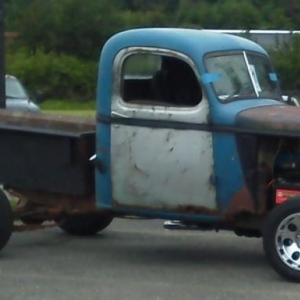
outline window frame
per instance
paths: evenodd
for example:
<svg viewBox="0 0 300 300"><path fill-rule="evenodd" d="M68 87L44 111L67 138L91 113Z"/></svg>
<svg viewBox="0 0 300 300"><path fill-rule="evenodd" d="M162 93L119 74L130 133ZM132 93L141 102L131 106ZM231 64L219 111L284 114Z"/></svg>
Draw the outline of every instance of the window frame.
<svg viewBox="0 0 300 300"><path fill-rule="evenodd" d="M265 60L273 73L275 73L275 71L272 63L268 56L254 51L238 50L232 50L228 51L220 51L208 53L203 57L203 64L205 68L205 70L208 74L210 71L208 70L207 63L207 59L215 57L238 55L244 56L244 60L246 55L247 59L245 60L247 68L248 68L248 64L249 56L252 56L259 57ZM219 103L224 104L225 104L237 101L242 101L251 99L258 100L266 99L266 97L257 96L253 97L236 97L225 101L220 99L215 89L214 84L212 81L209 85L210 85L213 92ZM272 97L274 98L269 98L279 102L281 99L280 85L277 83L278 94L278 98ZM248 70L249 72L250 78L253 84L253 79L250 70ZM256 94L256 90L255 88L255 92ZM274 95L276 94L275 92Z"/></svg>
<svg viewBox="0 0 300 300"><path fill-rule="evenodd" d="M185 54L172 50L165 49L161 48L147 47L130 47L120 51L116 56L114 61L113 68L113 88L112 92L113 96L113 101L117 101L119 105L129 109L140 109L144 108L167 111L165 110L171 111L184 110L189 111L194 110L199 108L202 104L206 98L205 91L200 79L201 77L199 73L198 69L193 61L190 57ZM131 103L124 100L122 93L123 75L122 77L123 66L127 58L136 54L148 54L162 56L167 56L179 59L188 64L192 70L198 83L202 93L202 98L197 105L191 106L168 105L146 104Z"/></svg>

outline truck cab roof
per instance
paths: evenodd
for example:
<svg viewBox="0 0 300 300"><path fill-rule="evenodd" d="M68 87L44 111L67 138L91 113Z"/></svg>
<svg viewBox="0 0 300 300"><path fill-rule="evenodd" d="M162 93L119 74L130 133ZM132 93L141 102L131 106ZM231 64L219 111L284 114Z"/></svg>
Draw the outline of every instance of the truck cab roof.
<svg viewBox="0 0 300 300"><path fill-rule="evenodd" d="M212 32L208 32L204 30L169 28L146 28L144 29L135 29L122 32L115 35L108 41L103 49L103 54L107 58L109 53L113 56L122 49L129 47L152 47L168 49L184 53L192 57L202 58L206 53L213 52L235 50L244 50L258 52L267 55L266 51L259 45L247 39L240 37L227 34Z"/></svg>

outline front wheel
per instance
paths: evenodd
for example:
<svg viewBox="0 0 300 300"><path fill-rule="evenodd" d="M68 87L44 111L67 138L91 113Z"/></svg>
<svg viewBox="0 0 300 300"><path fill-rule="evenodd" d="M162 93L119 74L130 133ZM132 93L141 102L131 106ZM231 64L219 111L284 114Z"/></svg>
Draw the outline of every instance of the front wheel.
<svg viewBox="0 0 300 300"><path fill-rule="evenodd" d="M285 278L291 281L300 282L300 197L294 197L286 202L274 208L274 209L269 215L266 221L263 231L263 244L266 257L274 269Z"/></svg>
<svg viewBox="0 0 300 300"><path fill-rule="evenodd" d="M113 218L110 214L87 214L83 215L69 215L62 217L58 222L57 220L57 225L64 231L70 234L74 235L83 236L87 236L94 235L103 230L112 222Z"/></svg>
<svg viewBox="0 0 300 300"><path fill-rule="evenodd" d="M9 240L11 236L13 229L13 218L11 206L9 201L7 197L1 189L0 192L0 250L5 247Z"/></svg>

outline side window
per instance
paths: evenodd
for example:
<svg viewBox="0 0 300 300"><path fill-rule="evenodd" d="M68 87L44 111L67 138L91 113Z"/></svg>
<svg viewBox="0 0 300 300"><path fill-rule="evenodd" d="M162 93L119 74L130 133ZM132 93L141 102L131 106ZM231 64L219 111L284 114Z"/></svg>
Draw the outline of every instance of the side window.
<svg viewBox="0 0 300 300"><path fill-rule="evenodd" d="M125 102L130 103L153 106L153 105L164 106L171 106L190 107L195 106L201 101L202 97L201 87L193 70L186 62L181 59L164 55L150 54L144 53L142 54L133 54L125 59L122 68L122 73L121 94L122 98Z"/></svg>

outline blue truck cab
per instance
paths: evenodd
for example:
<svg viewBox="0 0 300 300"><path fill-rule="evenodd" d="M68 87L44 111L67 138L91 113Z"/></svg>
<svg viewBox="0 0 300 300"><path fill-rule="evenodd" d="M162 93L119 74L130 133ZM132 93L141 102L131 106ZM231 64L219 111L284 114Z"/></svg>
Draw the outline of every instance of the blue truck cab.
<svg viewBox="0 0 300 300"><path fill-rule="evenodd" d="M300 202L298 197L300 188L300 157L299 148L300 108L286 105L282 100L278 79L268 55L264 49L255 43L241 37L190 29L154 28L129 30L115 35L106 43L101 55L99 71L97 100L96 161L96 198L98 207L119 216L135 216L173 220L202 229L227 229L244 236L263 236L265 252L272 265L280 274L293 280L300 280Z"/></svg>

